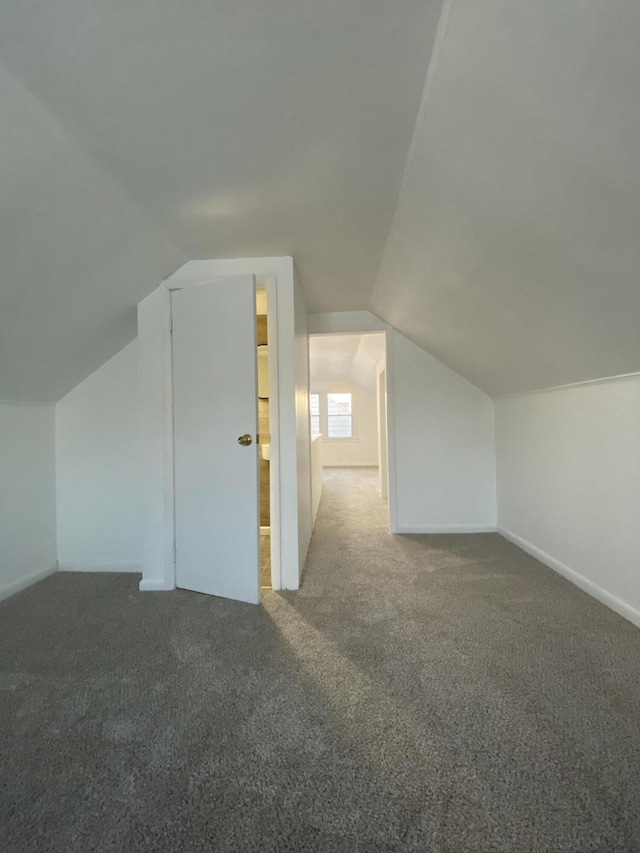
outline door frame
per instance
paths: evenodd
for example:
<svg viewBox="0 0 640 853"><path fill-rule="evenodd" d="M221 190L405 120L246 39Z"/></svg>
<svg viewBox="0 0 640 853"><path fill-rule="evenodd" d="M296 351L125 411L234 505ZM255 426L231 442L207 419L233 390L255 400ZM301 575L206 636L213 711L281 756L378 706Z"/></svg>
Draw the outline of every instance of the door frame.
<svg viewBox="0 0 640 853"><path fill-rule="evenodd" d="M295 464L282 465L281 387L283 375L289 385L290 379L279 360L278 278L283 277L286 295L288 285L293 285L292 267L288 258L188 262L169 278L138 306L139 355L143 416L143 422L154 424L153 435L143 445L145 460L145 505L143 556L143 577L139 588L143 591L171 590L176 588L175 559L175 534L173 394L171 314L171 292L187 287L200 286L237 275L254 274L257 288L267 290L268 312L271 451L270 467L272 586L274 590L297 588L299 580L297 526L297 495L283 507L283 481L296 476Z"/></svg>
<svg viewBox="0 0 640 853"><path fill-rule="evenodd" d="M395 384L394 361L394 329L369 312L358 312L317 313L308 315L308 336L360 334L379 332L385 332L385 362L387 393L386 417L387 425L388 508L389 533L398 533L397 487L395 441Z"/></svg>
<svg viewBox="0 0 640 853"><path fill-rule="evenodd" d="M279 440L278 345L277 308L277 279L275 275L254 276L254 293L264 289L267 297L267 332L269 344L269 411L271 440L270 467L270 518L271 532L270 536L272 589L281 589L280 511ZM220 275L207 280L180 282L166 286L170 294L185 287L214 285L217 280L226 280L234 276ZM174 586L176 579L176 550L175 487L174 483L173 496L173 564ZM171 377L172 387L171 444L174 448L173 413L173 356L172 359ZM175 457L173 458L173 470L175 479ZM170 300L171 311L174 303ZM171 332L173 325L171 319L170 324ZM257 533L260 537L259 524ZM257 572L260 574L260 564Z"/></svg>
<svg viewBox="0 0 640 853"><path fill-rule="evenodd" d="M174 566L176 587L212 595L217 595L253 604L259 603L261 599L260 576L261 572L260 523L260 492L258 467L259 463L258 426L257 332L256 314L258 288L254 274L253 275L227 276L203 282L197 287L177 287L170 290L171 300L172 368L173 430L174 460L174 528L175 562ZM219 291L216 295L216 286L219 281L232 302L234 298L239 298L243 307L237 314L237 322L250 326L249 340L251 348L248 353L244 348L247 339L246 326L241 331L244 342L236 354L244 365L252 362L253 370L253 394L244 395L243 407L250 401L255 415L244 421L241 427L239 421L237 428L242 432L248 428L254 433L255 449L251 454L254 458L254 464L249 467L254 473L254 505L255 517L249 527L243 522L240 514L238 521L245 537L254 526L256 552L250 562L255 559L254 572L247 572L246 580L239 580L243 595L238 596L238 587L229 582L229 573L225 572L214 581L215 571L209 567L209 559L205 559L204 577L196 570L196 579L189 577L189 571L181 555L182 549L199 540L198 531L202 526L191 529L192 536L182 537L180 549L178 533L184 523L189 525L188 516L181 518L178 508L177 493L178 480L182 483L182 498L189 502L191 483L178 476L176 461L177 424L179 420L184 421L184 410L178 411L176 406L179 387L176 383L176 351L181 348L183 357L181 375L184 382L186 375L185 359L192 368L194 356L201 364L202 358L197 349L189 351L189 340L193 337L189 325L177 326L175 321L179 311L175 298L181 293L183 299L197 300L195 313L200 315L196 323L201 319L202 306L198 295L199 291L213 306L216 314L220 303ZM209 347L209 358L227 358L227 352L220 352L215 340L206 331L211 323L216 323L216 318L212 315L210 320L200 327L200 340L203 347ZM224 535L230 550L237 539L233 532L235 512L231 520L227 519L227 530ZM217 536L211 531L213 535L208 541L212 551L196 547L196 562L200 561L203 554L215 552ZM227 511L222 508L226 502L223 496L220 502L220 492L218 488L211 489L211 481L207 483L213 500L219 499L219 511ZM232 339L238 337L233 332L229 336L229 326L225 324L225 329L218 323L217 328L221 333L221 337L227 335L227 343L233 347ZM192 463L201 468L202 458L202 447L198 456L192 456ZM181 346L177 347L176 328L181 328ZM228 470L227 477L232 477L236 467L234 462ZM246 307L248 296L252 311L247 315ZM251 505L245 506L247 518L251 516ZM241 468L246 464L245 449L242 454ZM248 541L240 546L242 551L251 547ZM181 453L189 455L187 448L183 443ZM239 573L244 577L246 565ZM187 312L195 310L191 301L191 309L186 308ZM227 460L230 452L226 451L223 454ZM239 296L236 288L241 284L241 290ZM205 384L209 380L201 376ZM225 592L213 590L224 588ZM187 389L190 383L186 378ZM208 442L212 434L208 433ZM185 357L185 346L188 352ZM182 565L182 576L179 570ZM226 538L231 533L230 540ZM255 581L256 587L252 586Z"/></svg>

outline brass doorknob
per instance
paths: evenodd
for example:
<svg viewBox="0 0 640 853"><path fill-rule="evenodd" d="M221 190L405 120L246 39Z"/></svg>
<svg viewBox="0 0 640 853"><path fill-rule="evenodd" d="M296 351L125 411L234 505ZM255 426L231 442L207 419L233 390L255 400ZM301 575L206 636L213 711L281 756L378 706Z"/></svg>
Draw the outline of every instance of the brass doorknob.
<svg viewBox="0 0 640 853"><path fill-rule="evenodd" d="M240 445L247 446L251 445L253 440L251 435L249 434L244 434L238 438L238 442Z"/></svg>

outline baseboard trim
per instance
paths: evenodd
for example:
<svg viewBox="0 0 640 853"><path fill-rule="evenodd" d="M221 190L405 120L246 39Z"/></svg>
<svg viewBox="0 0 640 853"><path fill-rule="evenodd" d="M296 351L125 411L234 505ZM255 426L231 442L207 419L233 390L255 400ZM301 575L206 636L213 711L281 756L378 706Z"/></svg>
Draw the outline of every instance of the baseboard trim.
<svg viewBox="0 0 640 853"><path fill-rule="evenodd" d="M399 534L445 534L468 533L495 533L497 529L495 525L452 524L454 525L435 525L416 527L404 526L400 526L392 532Z"/></svg>
<svg viewBox="0 0 640 853"><path fill-rule="evenodd" d="M48 576L58 571L58 564L35 572L25 577L20 578L7 584L0 589L0 600L3 600L28 587L38 582Z"/></svg>
<svg viewBox="0 0 640 853"><path fill-rule="evenodd" d="M559 561L530 542L509 530L499 526L497 532L505 538L580 588L592 597L622 616L640 629L640 611L627 603L622 599L606 590L568 566Z"/></svg>
<svg viewBox="0 0 640 853"><path fill-rule="evenodd" d="M79 563L72 562L59 564L59 571L72 572L104 572L127 573L142 573L142 562L116 562L105 560L92 560L87 562Z"/></svg>
<svg viewBox="0 0 640 853"><path fill-rule="evenodd" d="M140 581L139 588L140 591L169 591L175 589L175 586L169 586L163 581L155 579L143 579Z"/></svg>

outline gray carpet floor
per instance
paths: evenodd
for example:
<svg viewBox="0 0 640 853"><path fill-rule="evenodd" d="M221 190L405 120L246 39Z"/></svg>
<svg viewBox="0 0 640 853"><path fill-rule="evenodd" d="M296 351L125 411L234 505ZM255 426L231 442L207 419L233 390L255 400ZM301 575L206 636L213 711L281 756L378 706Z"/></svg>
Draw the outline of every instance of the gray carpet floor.
<svg viewBox="0 0 640 853"><path fill-rule="evenodd" d="M640 631L496 535L390 537L373 470L328 470L318 522L300 593L266 593L262 606L254 607L185 592L138 593L136 576L58 574L0 604L1 687L0 851L321 851L576 851L640 851Z"/></svg>

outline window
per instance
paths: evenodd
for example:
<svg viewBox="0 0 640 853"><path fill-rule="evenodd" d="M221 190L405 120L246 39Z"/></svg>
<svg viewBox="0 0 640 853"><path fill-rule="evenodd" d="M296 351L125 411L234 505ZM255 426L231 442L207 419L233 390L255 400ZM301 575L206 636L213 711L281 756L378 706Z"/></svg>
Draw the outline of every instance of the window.
<svg viewBox="0 0 640 853"><path fill-rule="evenodd" d="M328 438L353 438L352 410L352 395L349 393L329 393L327 396L327 434Z"/></svg>
<svg viewBox="0 0 640 853"><path fill-rule="evenodd" d="M321 433L325 439L342 440L349 440L355 438L353 418L353 397L351 393L311 393L309 399L311 435Z"/></svg>
<svg viewBox="0 0 640 853"><path fill-rule="evenodd" d="M310 406L310 422L311 434L314 435L321 432L320 423L320 399L319 394L310 394L309 404Z"/></svg>

